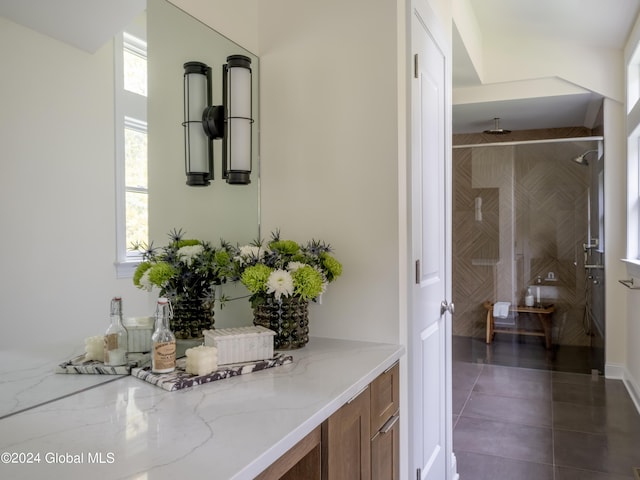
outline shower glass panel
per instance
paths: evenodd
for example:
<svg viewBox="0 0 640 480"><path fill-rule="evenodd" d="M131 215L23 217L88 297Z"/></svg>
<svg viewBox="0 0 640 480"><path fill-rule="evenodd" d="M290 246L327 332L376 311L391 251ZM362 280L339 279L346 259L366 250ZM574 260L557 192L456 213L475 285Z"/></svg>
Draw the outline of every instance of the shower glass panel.
<svg viewBox="0 0 640 480"><path fill-rule="evenodd" d="M453 300L456 306L453 327L454 336L474 338L476 347L481 350L498 343L523 344L539 349L548 362L554 362L561 353L580 356L586 367L566 370L602 370L604 327L604 283L603 254L604 250L602 190L603 162L601 141L572 139L559 141L453 148ZM512 307L524 306L527 291L532 295L535 306L552 307L551 349L545 349L545 338L525 335L542 328L537 314L513 313L496 321L504 331L487 340L487 303L506 302ZM473 361L486 354L479 350Z"/></svg>

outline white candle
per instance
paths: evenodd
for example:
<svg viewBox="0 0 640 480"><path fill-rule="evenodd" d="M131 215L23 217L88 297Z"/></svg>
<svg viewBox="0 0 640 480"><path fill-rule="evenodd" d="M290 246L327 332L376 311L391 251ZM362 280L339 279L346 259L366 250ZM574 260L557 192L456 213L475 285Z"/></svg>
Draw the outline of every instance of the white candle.
<svg viewBox="0 0 640 480"><path fill-rule="evenodd" d="M85 339L85 361L94 360L104 362L104 336L101 335L89 337Z"/></svg>
<svg viewBox="0 0 640 480"><path fill-rule="evenodd" d="M540 305L540 287L536 287L537 303L537 305Z"/></svg>
<svg viewBox="0 0 640 480"><path fill-rule="evenodd" d="M213 372L218 369L217 362L217 348L215 347L201 345L197 347L193 347L186 350L186 367L185 369L186 373L197 375L199 376L208 374Z"/></svg>

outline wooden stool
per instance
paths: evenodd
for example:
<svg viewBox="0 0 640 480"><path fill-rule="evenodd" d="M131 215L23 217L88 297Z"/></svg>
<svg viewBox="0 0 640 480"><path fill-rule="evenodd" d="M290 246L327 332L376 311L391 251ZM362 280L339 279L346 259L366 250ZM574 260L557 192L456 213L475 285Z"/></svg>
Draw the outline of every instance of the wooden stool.
<svg viewBox="0 0 640 480"><path fill-rule="evenodd" d="M517 306L511 306L509 311L520 313L532 313L536 314L541 323L542 327L542 331L532 330L527 330L515 328L511 329L501 328L495 328L493 313L493 303L488 301L484 303L484 307L487 311L486 326L486 343L491 344L495 333L503 333L523 335L538 336L545 337L545 345L548 350L552 345L552 316L555 309L554 304L548 304L537 307Z"/></svg>

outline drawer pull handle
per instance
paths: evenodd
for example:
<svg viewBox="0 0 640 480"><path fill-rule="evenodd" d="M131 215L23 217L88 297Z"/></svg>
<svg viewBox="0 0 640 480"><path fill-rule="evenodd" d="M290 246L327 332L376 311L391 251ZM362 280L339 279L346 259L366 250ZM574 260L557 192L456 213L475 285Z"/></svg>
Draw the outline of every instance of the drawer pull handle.
<svg viewBox="0 0 640 480"><path fill-rule="evenodd" d="M380 431L383 435L387 433L392 429L399 419L399 414L395 414L384 424Z"/></svg>
<svg viewBox="0 0 640 480"><path fill-rule="evenodd" d="M347 404L349 404L353 402L357 397L369 388L369 385L367 385L360 390L352 397L348 400Z"/></svg>

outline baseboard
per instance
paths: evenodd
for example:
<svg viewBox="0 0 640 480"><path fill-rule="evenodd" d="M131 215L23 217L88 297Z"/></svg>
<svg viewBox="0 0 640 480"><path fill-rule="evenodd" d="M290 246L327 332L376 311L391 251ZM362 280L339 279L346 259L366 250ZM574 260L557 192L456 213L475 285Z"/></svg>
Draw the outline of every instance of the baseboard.
<svg viewBox="0 0 640 480"><path fill-rule="evenodd" d="M625 366L614 364L605 364L605 378L618 379L622 380L639 414L640 414L640 383L631 374Z"/></svg>
<svg viewBox="0 0 640 480"><path fill-rule="evenodd" d="M623 365L606 363L605 366L605 373L604 371L605 378L623 380L624 376L625 367Z"/></svg>
<svg viewBox="0 0 640 480"><path fill-rule="evenodd" d="M456 459L455 453L452 452L451 457L451 480L459 480L460 478L459 474L457 472L457 457Z"/></svg>

